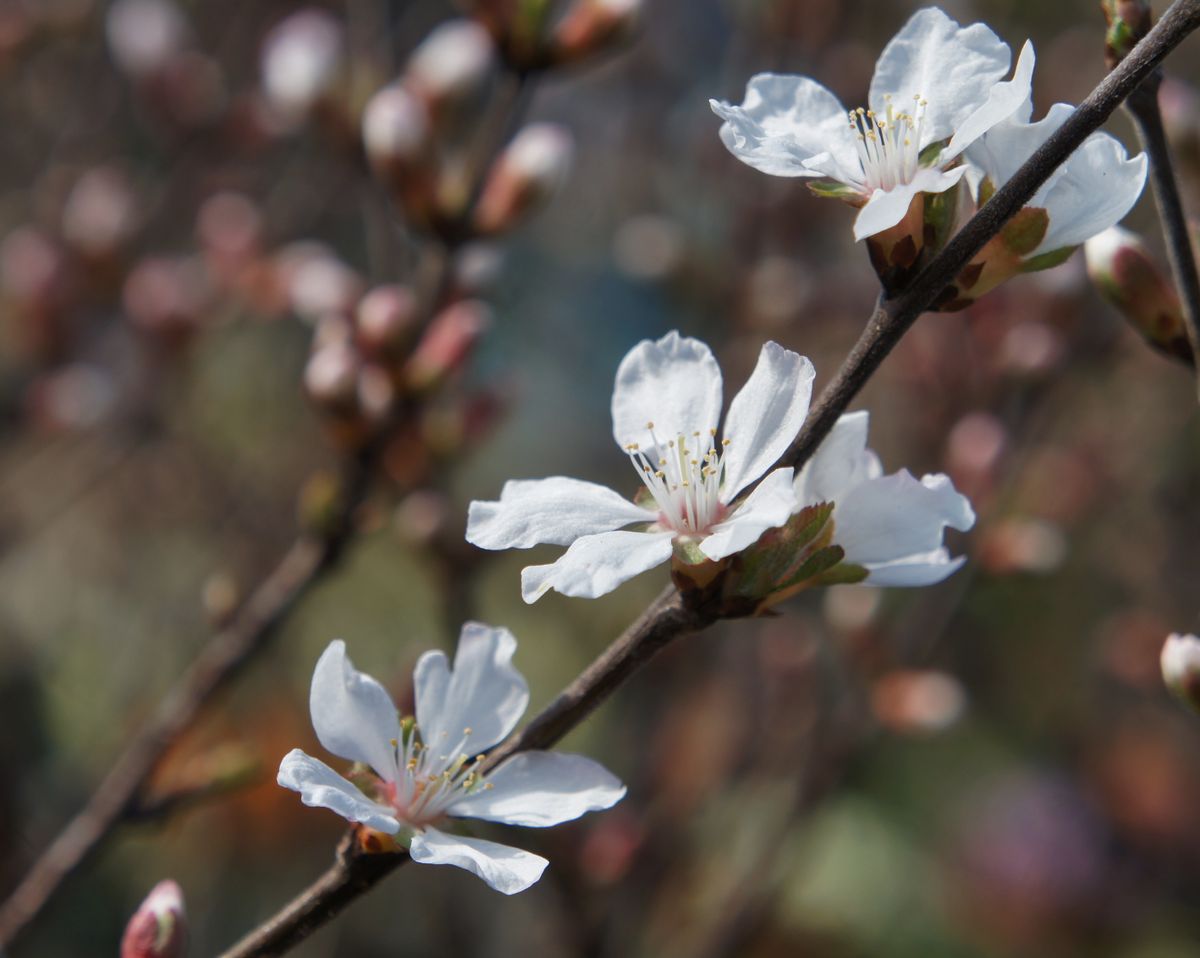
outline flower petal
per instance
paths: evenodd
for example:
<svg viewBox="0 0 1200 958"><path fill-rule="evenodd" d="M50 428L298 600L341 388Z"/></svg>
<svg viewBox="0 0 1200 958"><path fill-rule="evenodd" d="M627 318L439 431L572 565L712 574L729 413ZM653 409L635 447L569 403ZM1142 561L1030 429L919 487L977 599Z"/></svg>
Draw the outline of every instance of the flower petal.
<svg viewBox="0 0 1200 958"><path fill-rule="evenodd" d="M742 105L736 106L722 101L710 100L712 110L725 121L720 130L721 140L732 154L744 163L770 175L793 177L825 175L812 169L806 161L823 154L830 154L842 176L834 176L842 182L861 182L861 168L847 122L847 111L828 89L808 77L763 73L750 78Z"/></svg>
<svg viewBox="0 0 1200 958"><path fill-rule="evenodd" d="M1091 135L1066 161L1063 174L1055 180L1044 199L1049 221L1046 235L1031 256L1080 244L1119 222L1137 202L1144 187L1148 171L1148 161L1143 153L1129 159L1122 144L1106 133Z"/></svg>
<svg viewBox="0 0 1200 958"><path fill-rule="evenodd" d="M783 525L797 508L793 484L793 471L789 466L772 471L763 480L726 520L714 527L713 532L699 544L699 550L711 560L719 560L742 550L755 542L767 529Z"/></svg>
<svg viewBox="0 0 1200 958"><path fill-rule="evenodd" d="M503 739L514 728L527 707L529 696L528 684L511 662L517 642L508 630L468 621L462 628L452 671L444 652L434 650L424 653L418 661L414 673L416 719L425 745L434 750L442 748L469 755L484 751Z"/></svg>
<svg viewBox="0 0 1200 958"><path fill-rule="evenodd" d="M906 469L894 474L873 479L849 489L836 503L834 511L834 542L845 549L847 562L866 565L884 563L934 552L941 548L943 533L946 525L964 532L974 524L975 516L968 500L956 491L950 479L944 475L928 475L918 482Z"/></svg>
<svg viewBox="0 0 1200 958"><path fill-rule="evenodd" d="M850 489L863 482L880 476L882 472L878 457L866 447L870 416L866 410L842 415L797 476L795 482L797 506L802 507L824 502L836 502Z"/></svg>
<svg viewBox="0 0 1200 958"><path fill-rule="evenodd" d="M521 752L501 764L485 778L486 786L457 801L448 808L448 815L475 818L528 827L547 827L575 819L588 812L609 808L625 795L626 790L620 781L599 763L583 756L543 751Z"/></svg>
<svg viewBox="0 0 1200 958"><path fill-rule="evenodd" d="M498 501L472 501L469 506L466 540L479 547L487 549L528 548L541 543L568 545L579 537L616 529L634 522L655 522L657 514L634 505L612 490L599 484L563 477L551 477L540 480L514 480L505 483Z"/></svg>
<svg viewBox="0 0 1200 958"><path fill-rule="evenodd" d="M864 563L869 573L864 583L886 587L915 587L935 584L942 581L960 568L966 561L963 555L952 559L944 547L931 552L909 556L894 561L881 563Z"/></svg>
<svg viewBox="0 0 1200 958"><path fill-rule="evenodd" d="M433 828L428 828L414 836L410 845L410 857L418 863L453 865L471 872L481 878L492 888L508 896L522 891L538 881L548 863L546 859L525 851L485 840L450 835Z"/></svg>
<svg viewBox="0 0 1200 958"><path fill-rule="evenodd" d="M905 110L917 99L926 101L920 148L952 136L957 126L986 101L992 87L1008 72L1012 56L1008 47L986 24L978 23L964 28L937 8L925 8L916 12L885 48L878 60L870 88L868 103L877 114L886 115L889 94L896 109Z"/></svg>
<svg viewBox="0 0 1200 958"><path fill-rule="evenodd" d="M388 692L373 678L356 670L346 653L345 642L336 639L328 646L315 667L310 692L310 709L313 726L321 745L333 754L350 761L367 763L384 781L395 781L397 774L395 741L400 733L397 710Z"/></svg>
<svg viewBox="0 0 1200 958"><path fill-rule="evenodd" d="M966 167L960 166L953 169L944 171L936 168L923 168L917 171L911 182L896 185L890 190L876 189L857 215L854 225L854 235L857 242L895 226L903 220L915 196L920 193L941 193L955 186L966 172Z"/></svg>
<svg viewBox="0 0 1200 958"><path fill-rule="evenodd" d="M1027 40L1022 48L1011 80L997 83L990 90L986 101L958 125L950 142L939 158L939 162L943 164L957 156L972 143L997 124L1010 118L1017 122L1028 123L1032 110L1032 76L1036 59L1031 42Z"/></svg>
<svg viewBox="0 0 1200 958"><path fill-rule="evenodd" d="M277 778L277 784L299 792L305 805L330 809L348 820L388 834L399 832L400 824L389 807L370 800L355 786L324 763L298 749L294 749L282 759Z"/></svg>
<svg viewBox="0 0 1200 958"><path fill-rule="evenodd" d="M535 602L551 588L566 596L594 598L608 593L627 580L668 560L672 552L673 532L651 533L628 531L615 531L580 538L553 564L526 567L522 572L522 596L527 603Z"/></svg>
<svg viewBox="0 0 1200 958"><path fill-rule="evenodd" d="M722 435L729 443L724 452L725 471L720 500L727 505L747 485L762 476L785 451L800 429L808 412L815 370L809 359L768 341L762 348L754 371L730 404Z"/></svg>
<svg viewBox="0 0 1200 958"><path fill-rule="evenodd" d="M698 431L706 433L718 424L722 402L722 380L719 367L707 345L697 339L681 337L675 330L656 341L644 340L629 351L618 367L612 400L613 436L622 449L633 442L648 450L655 445L646 424L653 422L655 434L664 442Z"/></svg>

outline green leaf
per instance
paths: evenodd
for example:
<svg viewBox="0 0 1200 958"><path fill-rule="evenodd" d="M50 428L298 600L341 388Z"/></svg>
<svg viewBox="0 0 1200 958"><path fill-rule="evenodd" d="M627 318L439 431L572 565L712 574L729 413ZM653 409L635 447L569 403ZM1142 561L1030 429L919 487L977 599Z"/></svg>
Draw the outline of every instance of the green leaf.
<svg viewBox="0 0 1200 958"><path fill-rule="evenodd" d="M868 577L868 570L861 566L850 563L843 563L814 578L811 584L815 586L826 586L842 584L853 584L861 582Z"/></svg>

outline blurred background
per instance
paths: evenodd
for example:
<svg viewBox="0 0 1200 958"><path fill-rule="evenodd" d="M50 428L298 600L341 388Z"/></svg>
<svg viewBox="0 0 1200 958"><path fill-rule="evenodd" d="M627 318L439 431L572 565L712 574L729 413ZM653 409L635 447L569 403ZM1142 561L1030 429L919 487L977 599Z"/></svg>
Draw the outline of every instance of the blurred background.
<svg viewBox="0 0 1200 958"><path fill-rule="evenodd" d="M979 512L977 529L950 542L969 563L942 586L908 592L848 586L802 594L770 619L724 624L672 646L565 741L623 776L630 794L616 809L546 832L483 827L480 834L544 853L553 862L538 886L509 900L460 870L406 867L295 951L296 955L832 956L1185 958L1200 940L1200 725L1162 690L1157 655L1167 632L1197 629L1200 433L1191 372L1150 351L1090 289L1079 255L1057 269L1012 281L961 314L924 316L854 405L872 411L872 442L889 470L947 471ZM324 321L377 283L415 283L424 243L361 161L357 113L435 26L464 9L433 0L356 0L318 5L316 48L334 35L344 84L340 111L295 111L262 81L261 56L298 2L9 0L0 3L0 796L0 888L8 889L84 800L169 685L294 538L299 492L337 462L341 442L304 372ZM478 553L461 541L469 499L495 498L504 479L566 474L635 490L626 459L611 441L608 406L615 365L635 341L676 328L711 342L735 388L768 338L812 357L823 385L859 333L878 289L864 251L851 242L852 209L741 165L722 149L708 97L740 101L748 76L765 69L813 74L851 105L863 102L877 52L918 4L877 0L656 0L625 44L526 83L525 119L563 124L575 139L574 165L552 202L503 240L459 256L460 282L491 303L491 324L451 389L389 453L360 538L242 679L175 748L153 784L161 794L220 777L239 787L160 820L129 824L66 886L14 953L46 958L114 953L125 920L157 879L176 877L188 897L193 955L214 954L273 912L325 868L344 823L273 784L279 757L296 745L320 756L306 708L312 664L332 637L404 702L419 652L452 645L467 617L511 628L537 710L634 618L667 581L665 569L646 574L601 600L519 600L519 569L556 553ZM961 23L984 19L1015 49L1029 36L1038 50L1037 114L1056 101L1078 102L1103 76L1103 20L1094 0L960 0L943 4ZM1195 38L1170 61L1164 100L1189 202L1200 184ZM1151 236L1157 224L1147 195L1128 222ZM1121 116L1110 131L1136 146Z"/></svg>

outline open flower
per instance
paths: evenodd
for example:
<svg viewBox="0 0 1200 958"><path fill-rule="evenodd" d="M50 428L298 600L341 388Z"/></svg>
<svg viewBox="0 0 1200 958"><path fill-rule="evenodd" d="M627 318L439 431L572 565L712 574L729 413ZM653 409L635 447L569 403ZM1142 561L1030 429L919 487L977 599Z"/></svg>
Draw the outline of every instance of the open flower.
<svg viewBox="0 0 1200 958"><path fill-rule="evenodd" d="M885 586L921 586L939 582L961 567L964 557L951 559L941 540L946 526L965 532L973 526L976 517L968 500L956 490L946 475L927 475L918 480L906 470L884 476L878 457L867 447L868 413L863 411L843 415L796 478L795 487L798 507L833 502L833 543L845 551L843 562L866 569L865 582Z"/></svg>
<svg viewBox="0 0 1200 958"><path fill-rule="evenodd" d="M855 239L862 240L902 223L918 193L941 193L957 185L965 170L954 161L970 143L1015 111L1027 99L1034 63L1033 47L1026 42L1011 81L1002 81L1011 63L1010 49L981 22L964 28L936 7L917 11L881 53L868 93L868 107L848 111L828 89L808 77L761 73L750 80L742 106L710 100L713 111L724 120L719 135L726 146L739 160L770 175L822 178L833 182L829 193L861 207L854 226Z"/></svg>
<svg viewBox="0 0 1200 958"><path fill-rule="evenodd" d="M595 597L605 594L630 578L668 560L676 547L697 549L702 559L721 560L751 545L766 530L786 522L794 507L791 468L768 471L792 441L807 415L814 374L810 361L770 341L763 346L754 372L730 405L722 434L717 433L722 404L722 376L706 344L673 331L657 341L642 341L624 357L617 372L612 405L614 439L630 458L646 490L638 505L601 485L563 477L506 482L498 501L470 503L466 539L485 549L528 548L540 543L570 546L553 564L526 567L521 574L524 601L532 603L552 588L568 596ZM766 473L761 482L742 502L735 502L739 494Z"/></svg>
<svg viewBox="0 0 1200 958"><path fill-rule="evenodd" d="M551 826L615 804L626 792L620 782L598 763L582 756L541 751L520 752L487 771L480 770L484 752L509 735L528 705L528 686L511 662L517 644L509 631L470 622L463 627L452 669L442 651L425 652L414 670L416 718L402 721L388 693L376 680L355 670L340 639L331 643L316 664L311 688L310 709L316 736L329 752L372 769L366 792L322 762L295 748L282 760L277 783L299 792L305 805L325 807L352 821L406 842L414 862L455 865L476 874L496 890L513 895L538 881L548 861L532 853L489 841L449 833L438 828L448 818L472 818L532 827Z"/></svg>
<svg viewBox="0 0 1200 958"><path fill-rule="evenodd" d="M1108 134L1097 132L1089 136L1052 174L1005 229L986 246L972 262L978 277L965 289L975 298L1015 273L1057 265L1078 246L1120 221L1140 198L1149 166L1143 153L1129 159L1123 144ZM1074 113L1074 107L1063 103L1053 105L1043 119L1030 124L1031 106L1027 99L1021 109L976 140L964 154L972 169L968 178L974 182L977 201L981 204L1008 181L1027 160Z"/></svg>

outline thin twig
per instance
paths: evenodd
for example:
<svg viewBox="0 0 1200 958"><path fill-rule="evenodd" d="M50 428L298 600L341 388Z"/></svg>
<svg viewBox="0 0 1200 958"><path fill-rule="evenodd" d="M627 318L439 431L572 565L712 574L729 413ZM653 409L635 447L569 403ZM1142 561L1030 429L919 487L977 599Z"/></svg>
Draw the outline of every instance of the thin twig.
<svg viewBox="0 0 1200 958"><path fill-rule="evenodd" d="M1185 214L1178 188L1158 98L1162 72L1155 69L1145 81L1130 94L1124 105L1135 126L1140 142L1150 160L1150 176L1159 218L1166 241L1167 255L1176 287L1180 295L1185 325L1193 357L1197 359L1197 383L1200 390L1200 283Z"/></svg>
<svg viewBox="0 0 1200 958"><path fill-rule="evenodd" d="M62 884L93 852L109 832L136 807L143 786L156 769L170 746L191 725L206 702L236 677L251 658L262 649L299 600L337 562L354 533L353 515L365 494L374 458L365 456L357 459L347 478L341 512L330 533L324 537L302 536L293 544L230 626L214 635L160 705L157 712L128 745L84 807L58 835L0 907L0 949L7 948Z"/></svg>
<svg viewBox="0 0 1200 958"><path fill-rule="evenodd" d="M921 313L930 307L978 251L1016 214L1060 164L1117 109L1168 53L1200 25L1200 0L1178 0L1125 61L1107 76L1070 117L964 227L897 298L878 301L866 329L813 408L803 430L779 462L799 466L806 462L860 389ZM716 619L709 613L686 607L679 595L669 588L607 649L543 711L488 756L489 767L519 750L551 746L579 723L646 662L677 637L704 629ZM281 955L408 859L404 854L372 855L355 852L351 838L344 839L335 865L281 911L225 953L220 958L260 958ZM372 860L379 858L391 861L387 867Z"/></svg>

